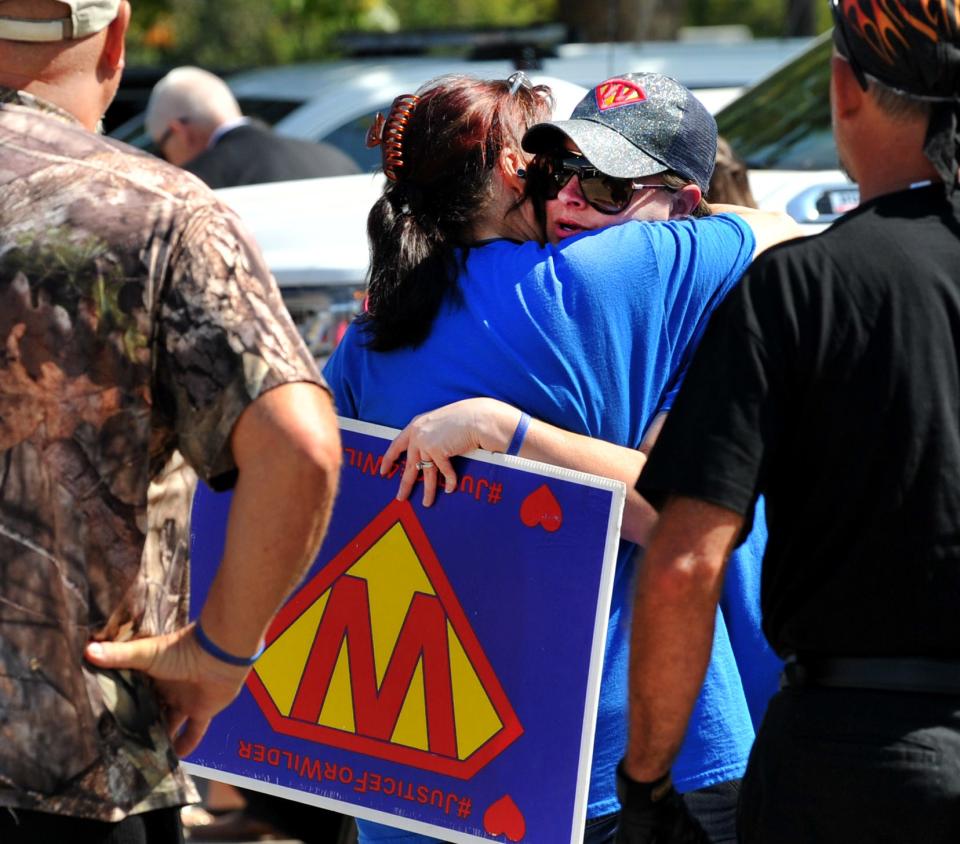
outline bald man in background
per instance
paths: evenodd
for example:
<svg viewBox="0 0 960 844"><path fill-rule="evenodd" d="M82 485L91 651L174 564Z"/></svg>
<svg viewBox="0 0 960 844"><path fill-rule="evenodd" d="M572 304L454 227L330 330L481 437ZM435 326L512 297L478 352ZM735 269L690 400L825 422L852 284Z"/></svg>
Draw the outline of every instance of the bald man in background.
<svg viewBox="0 0 960 844"><path fill-rule="evenodd" d="M261 183L354 174L360 172L355 162L347 155L329 144L304 141L279 135L264 123L243 116L239 104L227 84L214 74L196 67L185 66L174 69L159 81L152 91L146 114L146 127L160 155L168 161L193 173L213 188L220 188Z"/></svg>

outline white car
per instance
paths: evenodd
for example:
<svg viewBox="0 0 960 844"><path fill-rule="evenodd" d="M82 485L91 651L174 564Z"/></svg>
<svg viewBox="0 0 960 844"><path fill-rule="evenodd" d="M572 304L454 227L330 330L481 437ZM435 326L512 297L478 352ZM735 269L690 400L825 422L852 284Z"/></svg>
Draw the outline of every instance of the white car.
<svg viewBox="0 0 960 844"><path fill-rule="evenodd" d="M364 170L379 167L379 153L365 149L363 141L374 114L387 108L396 95L413 92L427 80L450 73L461 73L482 78L506 78L516 69L509 60L476 62L436 58L393 58L388 60L297 66L256 71L230 80L236 90L250 96L264 85L277 91L302 89L322 92L278 121L275 129L287 135L332 143L355 159ZM617 73L640 71L660 72L674 77L698 93L711 111L716 111L735 97L740 91L808 43L804 38L784 41L763 40L740 43L707 45L681 42L659 42L642 45L618 44L570 44L557 47L557 56L542 59L534 76L541 75L588 88Z"/></svg>
<svg viewBox="0 0 960 844"><path fill-rule="evenodd" d="M384 179L381 174L361 174L230 188L217 191L218 195L239 214L259 244L281 290L285 303L307 344L318 360L323 361L335 347L349 323L362 306L369 258L365 222L370 209L381 193Z"/></svg>
<svg viewBox="0 0 960 844"><path fill-rule="evenodd" d="M421 56L365 58L259 69L238 74L227 79L245 114L256 116L273 125L278 132L294 137L333 144L354 159L363 169L372 170L379 166L379 152L365 148L365 135L375 113L386 111L396 95L413 92L429 79L448 74L464 74L482 78L507 78L516 68L512 60L473 60L458 57ZM711 111L716 111L786 58L803 50L808 39L764 39L740 42L651 42L644 44L560 44L554 49L555 55L537 59L538 69L528 72L531 77L544 76L559 80L588 88L617 73L644 71L663 72L695 90ZM112 136L148 149L151 141L145 134L142 114L115 129Z"/></svg>

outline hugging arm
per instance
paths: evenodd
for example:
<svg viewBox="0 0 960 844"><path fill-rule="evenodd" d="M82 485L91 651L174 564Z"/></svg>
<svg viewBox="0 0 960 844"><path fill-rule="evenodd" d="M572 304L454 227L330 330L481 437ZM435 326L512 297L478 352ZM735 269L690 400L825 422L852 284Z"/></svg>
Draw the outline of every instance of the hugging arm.
<svg viewBox="0 0 960 844"><path fill-rule="evenodd" d="M454 403L414 418L393 441L384 456L381 473L387 474L405 450L407 455L397 498L405 499L411 494L418 478L417 461L435 464L423 469L424 505L429 506L435 499L438 484L442 483L445 492L453 492L457 485L457 475L450 458L477 449L503 453L508 449L517 427L522 412L503 402L488 398L472 398ZM656 519L656 511L635 491L634 486L646 462L647 437L640 451L616 445L605 441L566 431L538 420L531 421L518 456L623 481L628 489L621 534L628 541L644 544Z"/></svg>
<svg viewBox="0 0 960 844"><path fill-rule="evenodd" d="M711 211L716 214L723 213L735 214L743 219L752 229L756 242L754 258L769 248L782 242L802 236L804 231L795 220L785 213L765 211L748 207L724 204L711 204Z"/></svg>

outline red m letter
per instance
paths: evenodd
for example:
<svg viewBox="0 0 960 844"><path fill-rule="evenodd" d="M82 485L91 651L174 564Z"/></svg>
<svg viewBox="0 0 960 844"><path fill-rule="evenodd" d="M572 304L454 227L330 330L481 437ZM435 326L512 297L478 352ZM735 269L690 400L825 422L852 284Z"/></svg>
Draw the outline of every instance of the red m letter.
<svg viewBox="0 0 960 844"><path fill-rule="evenodd" d="M344 638L347 645L357 735L390 741L418 663L422 659L429 751L457 759L446 615L437 596L415 593L381 684L377 689L367 584L365 580L344 574L334 584L320 623L291 712L293 718L316 724L318 720Z"/></svg>

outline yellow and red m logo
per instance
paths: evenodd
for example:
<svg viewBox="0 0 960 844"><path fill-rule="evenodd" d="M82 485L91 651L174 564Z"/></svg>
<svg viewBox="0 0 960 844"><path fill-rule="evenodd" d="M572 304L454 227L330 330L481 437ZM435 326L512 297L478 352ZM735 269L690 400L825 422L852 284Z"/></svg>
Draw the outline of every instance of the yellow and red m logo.
<svg viewBox="0 0 960 844"><path fill-rule="evenodd" d="M469 623L409 502L393 502L288 602L268 631L267 646L246 683L275 731L465 779L471 777L524 732Z"/></svg>
<svg viewBox="0 0 960 844"><path fill-rule="evenodd" d="M596 88L595 93L596 102L599 110L604 111L626 105L631 105L646 100L646 95L643 89L633 81L617 78L613 78L602 83Z"/></svg>

